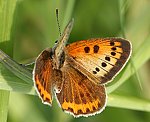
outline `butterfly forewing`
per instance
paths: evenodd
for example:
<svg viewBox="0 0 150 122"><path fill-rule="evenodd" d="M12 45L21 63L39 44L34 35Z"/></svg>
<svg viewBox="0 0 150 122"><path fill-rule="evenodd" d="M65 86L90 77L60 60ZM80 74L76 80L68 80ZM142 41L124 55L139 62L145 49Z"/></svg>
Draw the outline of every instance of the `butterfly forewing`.
<svg viewBox="0 0 150 122"><path fill-rule="evenodd" d="M44 103L50 104L51 106L52 102L52 82L53 72L54 72L52 68L52 60L50 56L51 55L50 52L51 54L51 49L47 49L45 50L40 54L36 60L35 66L33 74L33 78L36 89L38 93L38 94Z"/></svg>
<svg viewBox="0 0 150 122"><path fill-rule="evenodd" d="M85 75L88 76L89 79L96 83L105 83L113 78L124 65L127 61L130 55L131 47L130 43L126 40L121 38L107 38L103 39L95 39L85 40L77 42L75 42L67 46L65 52L66 50L66 54L70 59L70 65L71 65L77 69Z"/></svg>
<svg viewBox="0 0 150 122"><path fill-rule="evenodd" d="M105 107L106 101L106 96L105 89L103 85L97 85L89 80L89 79L77 70L68 64L64 64L66 65L62 68L63 75L63 79L64 81L63 86L61 92L56 94L58 101L62 109L70 113L76 117L92 115L96 113L100 113L103 109Z"/></svg>

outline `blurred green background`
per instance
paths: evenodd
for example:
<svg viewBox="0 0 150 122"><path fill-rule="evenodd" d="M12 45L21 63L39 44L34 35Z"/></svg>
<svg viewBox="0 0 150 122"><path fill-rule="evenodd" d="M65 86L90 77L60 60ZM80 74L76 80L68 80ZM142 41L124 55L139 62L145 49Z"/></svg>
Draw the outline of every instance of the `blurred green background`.
<svg viewBox="0 0 150 122"><path fill-rule="evenodd" d="M55 10L57 7L59 10L59 18L61 30L63 30L68 21L72 18L75 20L73 30L70 36L69 43L80 40L99 37L123 37L123 31L128 40L132 41L133 47L133 51L132 55L134 56L140 48L143 43L150 35L150 0L120 0L123 1L121 4L119 0L93 0L80 1L74 0L18 0L15 9L13 17L13 21L11 31L10 40L13 40L12 45L13 49L11 53L13 53L13 59L20 63L25 64L34 61L35 57L44 49L47 47L52 47L54 43L59 37L58 27L56 19ZM53 102L53 106L51 107L42 104L41 100L37 96L33 95L29 95L23 94L16 92L11 92L9 101L8 118L8 122L64 122L106 122L111 121L120 122L150 122L150 113L133 110L124 109L112 107L106 107L105 111L98 115L86 118L83 117L74 119L71 115L65 113L60 109L55 100ZM136 68L132 68L129 70L135 70L137 75L133 75L122 85L113 92L114 93L120 95L131 96L135 96L141 99L145 99L150 100L150 61L149 59L150 55L147 55L147 61L140 65L141 67L137 70ZM0 48L4 50L4 45L2 42ZM146 52L141 52L140 55L142 55ZM131 98L126 97L127 100Z"/></svg>

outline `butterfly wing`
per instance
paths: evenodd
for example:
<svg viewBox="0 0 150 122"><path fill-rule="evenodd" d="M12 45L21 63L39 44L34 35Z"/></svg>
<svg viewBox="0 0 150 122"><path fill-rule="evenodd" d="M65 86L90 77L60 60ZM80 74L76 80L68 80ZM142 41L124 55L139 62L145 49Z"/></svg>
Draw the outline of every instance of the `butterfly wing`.
<svg viewBox="0 0 150 122"><path fill-rule="evenodd" d="M64 66L62 69L63 77L64 81L62 89L60 93L56 93L56 95L58 102L63 110L75 116L75 117L92 115L96 113L100 113L104 108L106 104L106 98L105 89L103 85L97 85L89 80L88 78L68 64L64 64Z"/></svg>
<svg viewBox="0 0 150 122"><path fill-rule="evenodd" d="M52 76L53 78L52 73L53 73L52 64L52 60L50 56L51 54L51 49L47 49L45 50L40 54L36 60L34 69L33 74L33 78L36 89L37 92L39 96L45 104L50 104L51 106L52 102Z"/></svg>
<svg viewBox="0 0 150 122"><path fill-rule="evenodd" d="M90 79L96 83L105 83L109 81L120 71L127 61L128 60L131 53L131 46L130 42L124 39L120 38L107 38L101 39L97 38L99 39L82 40L84 41L75 42L67 46L65 50L66 55L70 58L69 63L70 61L70 65L71 65L77 69L85 75Z"/></svg>

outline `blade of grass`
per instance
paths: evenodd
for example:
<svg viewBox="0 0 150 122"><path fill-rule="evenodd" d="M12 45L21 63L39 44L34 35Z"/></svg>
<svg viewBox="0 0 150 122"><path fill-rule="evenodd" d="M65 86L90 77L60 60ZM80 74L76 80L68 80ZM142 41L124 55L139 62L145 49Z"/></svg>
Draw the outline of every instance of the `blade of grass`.
<svg viewBox="0 0 150 122"><path fill-rule="evenodd" d="M126 109L137 110L141 111L150 112L150 101L138 98L137 98L130 96L126 96L114 94L109 94L109 97L107 105L111 107L126 108Z"/></svg>
<svg viewBox="0 0 150 122"><path fill-rule="evenodd" d="M119 12L120 20L120 24L122 35L125 39L125 34L124 25L124 21L125 7L124 0L120 0L118 1L119 3Z"/></svg>
<svg viewBox="0 0 150 122"><path fill-rule="evenodd" d="M121 33L124 38L126 38L125 29L125 14L128 9L130 5L130 2L132 1L126 0L121 0L117 1L119 2L119 13L120 21Z"/></svg>
<svg viewBox="0 0 150 122"><path fill-rule="evenodd" d="M73 11L75 3L75 0L71 0L69 1L68 1L65 12L65 16L64 17L62 26L62 30L64 30L64 29L67 24L71 19L71 18Z"/></svg>
<svg viewBox="0 0 150 122"><path fill-rule="evenodd" d="M16 4L16 0L7 1L3 0L0 0L0 43L7 41L9 42L7 46L6 47L6 42L4 46L0 45L1 49L2 47L9 55L13 56L12 53L13 55L12 51L13 53L13 47L12 49L13 45L11 40L10 42L11 29L13 18L13 16ZM9 96L10 92L5 90L0 90L0 121L2 122L6 122L7 120L8 106L9 100Z"/></svg>
<svg viewBox="0 0 150 122"><path fill-rule="evenodd" d="M16 4L16 0L7 1L3 0L0 0L0 42L8 41L10 40L11 30L12 23L13 19L13 16ZM11 48L10 50L7 48L9 46L4 45L6 46L5 49L6 52L6 47L8 51L10 53L9 51L11 50L11 54L12 53L12 49ZM8 45L12 47L12 41L8 42L11 43L11 45Z"/></svg>
<svg viewBox="0 0 150 122"><path fill-rule="evenodd" d="M32 79L31 81L32 75L33 74L22 65L19 64L13 60L7 55L2 51L0 49L0 62L4 65L11 71L13 71L14 74L25 81L26 82L30 84L33 84Z"/></svg>
<svg viewBox="0 0 150 122"><path fill-rule="evenodd" d="M9 96L9 91L6 91L0 90L0 121L3 122L7 122L7 116L8 110Z"/></svg>
<svg viewBox="0 0 150 122"><path fill-rule="evenodd" d="M0 65L1 72L3 72L0 76L0 89L5 90L7 90L17 92L29 94L34 94L35 96L35 92L33 86L34 85L28 84L21 79L16 76L12 73L14 71L8 71L8 69L2 65ZM32 78L29 79L31 80L29 80L27 81L32 82Z"/></svg>

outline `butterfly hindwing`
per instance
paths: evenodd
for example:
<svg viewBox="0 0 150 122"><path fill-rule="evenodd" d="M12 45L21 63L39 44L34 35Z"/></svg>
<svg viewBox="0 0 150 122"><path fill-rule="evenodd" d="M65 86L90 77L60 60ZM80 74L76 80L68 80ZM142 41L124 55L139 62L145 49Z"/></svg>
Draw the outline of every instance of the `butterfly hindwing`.
<svg viewBox="0 0 150 122"><path fill-rule="evenodd" d="M63 79L64 81L63 86L61 92L56 94L56 96L61 107L65 111L70 113L76 117L81 116L85 116L92 115L96 113L100 113L104 108L106 103L106 96L105 89L103 85L97 85L89 80L89 79L80 72L68 64L64 64L64 67L61 69L63 74Z"/></svg>
<svg viewBox="0 0 150 122"><path fill-rule="evenodd" d="M71 65L82 72L84 74L90 79L96 83L106 83L106 82L111 80L119 71L124 65L127 61L130 55L131 51L131 47L130 42L124 39L120 38L107 38L101 39L97 38L99 39L82 40L84 41L75 42L71 44L68 45L65 50L67 56L70 57L70 65Z"/></svg>
<svg viewBox="0 0 150 122"><path fill-rule="evenodd" d="M44 50L41 54L40 54L36 60L35 66L33 74L33 78L36 89L38 93L38 94L44 103L49 104L51 105L52 103L52 83L53 71L54 73L52 66L52 60L50 56L51 54L51 49L52 48Z"/></svg>

